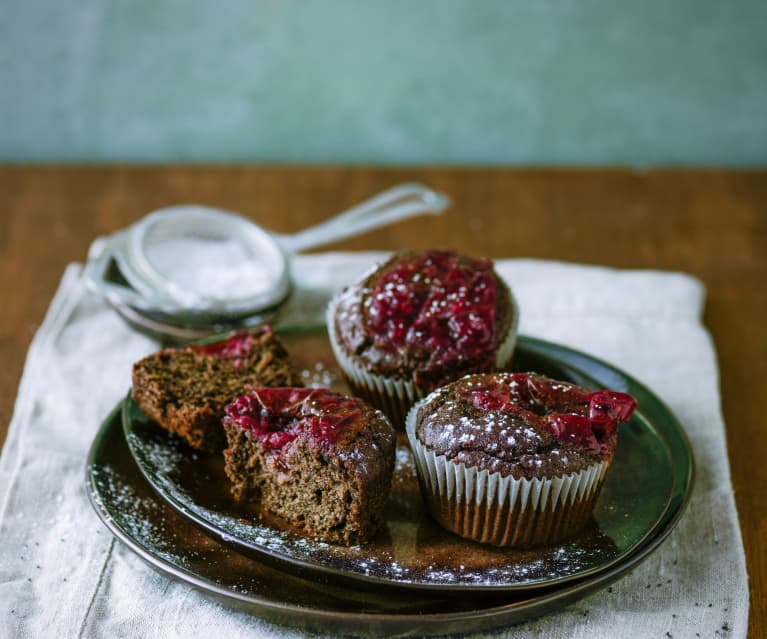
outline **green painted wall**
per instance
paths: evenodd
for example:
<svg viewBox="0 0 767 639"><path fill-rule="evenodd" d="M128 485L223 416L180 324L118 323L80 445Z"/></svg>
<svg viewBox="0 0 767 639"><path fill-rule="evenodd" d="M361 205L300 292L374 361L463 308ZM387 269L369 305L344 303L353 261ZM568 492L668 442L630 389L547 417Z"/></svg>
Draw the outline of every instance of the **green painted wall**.
<svg viewBox="0 0 767 639"><path fill-rule="evenodd" d="M0 160L133 161L274 161L278 162L767 165L767 0L544 0L521 2L498 0L209 0L0 0Z"/></svg>

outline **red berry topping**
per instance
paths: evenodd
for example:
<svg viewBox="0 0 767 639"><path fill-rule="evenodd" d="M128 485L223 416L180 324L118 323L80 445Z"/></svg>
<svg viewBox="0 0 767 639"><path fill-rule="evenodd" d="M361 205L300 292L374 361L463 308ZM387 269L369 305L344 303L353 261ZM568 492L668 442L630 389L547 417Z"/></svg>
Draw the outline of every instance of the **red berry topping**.
<svg viewBox="0 0 767 639"><path fill-rule="evenodd" d="M270 335L274 332L271 326L266 325L255 331L243 330L234 333L225 340L202 345L191 345L189 348L198 354L216 357L230 362L234 368L238 368L244 363L244 359L250 354L261 338L265 335Z"/></svg>
<svg viewBox="0 0 767 639"><path fill-rule="evenodd" d="M366 300L366 327L382 350L391 352L405 347L418 359L427 361L424 371L428 378L431 372L450 369L456 362L460 362L459 369L492 370L494 366L496 285L492 261L462 256L453 251L435 250L397 261L376 279L372 293Z"/></svg>
<svg viewBox="0 0 767 639"><path fill-rule="evenodd" d="M252 388L250 393L239 398L225 407L224 425L237 424L240 428L250 431L268 450L279 451L302 434L314 444L324 449L337 440L361 417L366 406L362 400L347 397L327 389L297 388Z"/></svg>
<svg viewBox="0 0 767 639"><path fill-rule="evenodd" d="M498 375L487 378L481 385L474 385L468 397L474 406L486 412L498 411L522 414L528 422L544 424L559 441L571 443L581 448L604 452L615 434L619 424L629 419L637 405L636 400L628 394L606 390L591 392L579 386L546 378L540 375L517 373L510 375Z"/></svg>
<svg viewBox="0 0 767 639"><path fill-rule="evenodd" d="M636 400L628 394L606 390L594 392L589 394L589 418L592 422L609 421L619 423L627 421L637 406Z"/></svg>

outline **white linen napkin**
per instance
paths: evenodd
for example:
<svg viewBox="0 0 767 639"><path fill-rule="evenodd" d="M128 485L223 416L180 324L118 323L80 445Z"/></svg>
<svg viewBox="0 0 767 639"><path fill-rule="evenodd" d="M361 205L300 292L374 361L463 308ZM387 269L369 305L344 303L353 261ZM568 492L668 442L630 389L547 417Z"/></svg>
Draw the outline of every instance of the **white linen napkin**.
<svg viewBox="0 0 767 639"><path fill-rule="evenodd" d="M304 633L229 609L188 586L154 571L110 535L90 508L84 487L84 466L87 450L102 420L130 386L130 363L157 348L154 342L130 330L111 309L85 289L77 264L68 268L47 315L30 348L6 444L0 458L0 637L193 637L197 636L299 638ZM612 586L552 615L491 633L491 637L522 636L569 638L746 636L748 612L748 589L744 554L730 480L713 345L701 323L704 289L698 281L684 274L650 271L628 271L531 260L498 260L497 269L511 284L521 306L521 333L569 345L613 363L639 379L665 401L683 424L693 444L697 466L696 484L688 510L672 536L639 568ZM293 267L298 291L282 315L282 321L317 318L317 306L305 302L327 297L382 255L338 253L298 257Z"/></svg>

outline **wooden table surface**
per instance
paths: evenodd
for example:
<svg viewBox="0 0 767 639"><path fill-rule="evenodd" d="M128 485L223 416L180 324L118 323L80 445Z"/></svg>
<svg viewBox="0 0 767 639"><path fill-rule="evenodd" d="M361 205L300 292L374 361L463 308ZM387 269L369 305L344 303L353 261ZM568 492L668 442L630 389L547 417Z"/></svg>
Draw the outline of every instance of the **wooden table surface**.
<svg viewBox="0 0 767 639"><path fill-rule="evenodd" d="M5 438L28 345L42 319L67 262L83 261L92 238L123 228L152 209L175 203L196 202L240 211L276 231L295 231L398 182L418 180L452 195L455 204L445 216L411 220L328 248L351 250L453 246L471 254L544 258L629 268L671 269L688 272L702 279L709 290L704 320L714 339L720 363L722 399L734 488L746 550L752 595L749 636L767 637L767 428L761 394L767 390L767 171L669 170L643 172L624 170L455 169L228 167L5 167L0 167L0 285L2 292L0 335L0 444Z"/></svg>

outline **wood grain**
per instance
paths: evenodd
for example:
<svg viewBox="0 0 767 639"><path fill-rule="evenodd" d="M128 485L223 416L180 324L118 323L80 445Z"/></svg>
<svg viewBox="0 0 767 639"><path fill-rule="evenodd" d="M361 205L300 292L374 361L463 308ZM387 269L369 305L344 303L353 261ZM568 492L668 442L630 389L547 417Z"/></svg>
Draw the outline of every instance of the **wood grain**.
<svg viewBox="0 0 767 639"><path fill-rule="evenodd" d="M704 280L708 291L705 322L714 339L720 361L722 398L734 487L746 549L751 587L750 637L767 636L767 500L763 497L767 479L767 455L762 398L767 382L767 171L667 170L663 171L422 168L414 169L314 167L40 167L0 166L0 285L3 294L0 321L0 442L5 439L26 352L68 262L83 261L92 238L122 228L151 210L169 204L192 201L240 211L276 231L295 231L397 182L417 180L453 195L455 204L446 216L405 221L384 230L328 247L347 250L366 249L425 248L436 245L456 246L467 252L495 256L524 256L635 268L684 270Z"/></svg>

